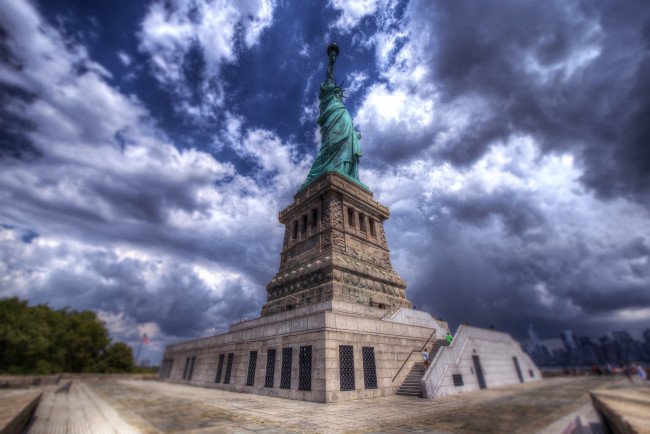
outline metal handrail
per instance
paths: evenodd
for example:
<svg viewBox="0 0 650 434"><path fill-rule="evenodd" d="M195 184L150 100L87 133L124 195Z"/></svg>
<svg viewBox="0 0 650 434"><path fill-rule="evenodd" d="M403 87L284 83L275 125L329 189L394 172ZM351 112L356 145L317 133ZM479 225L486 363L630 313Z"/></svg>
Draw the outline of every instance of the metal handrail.
<svg viewBox="0 0 650 434"><path fill-rule="evenodd" d="M417 350L412 350L411 352L402 365L392 380L393 383L397 377L398 376L405 365L409 360L413 353L418 352L423 352L426 347L429 343L432 337L436 334L436 330L434 330L423 346L419 351Z"/></svg>

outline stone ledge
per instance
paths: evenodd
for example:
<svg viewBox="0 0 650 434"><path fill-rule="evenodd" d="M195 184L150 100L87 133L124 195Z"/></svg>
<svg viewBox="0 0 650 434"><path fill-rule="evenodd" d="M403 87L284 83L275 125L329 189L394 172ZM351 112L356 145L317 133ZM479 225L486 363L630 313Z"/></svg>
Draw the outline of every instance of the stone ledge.
<svg viewBox="0 0 650 434"><path fill-rule="evenodd" d="M30 420L32 415L41 399L43 392L30 392L21 394L13 394L9 396L0 397L0 433L7 434L21 433Z"/></svg>
<svg viewBox="0 0 650 434"><path fill-rule="evenodd" d="M647 388L639 389L628 388L619 390L600 390L589 393L594 407L599 416L605 425L609 427L612 432L617 433L650 433L650 392Z"/></svg>
<svg viewBox="0 0 650 434"><path fill-rule="evenodd" d="M356 200L366 206L379 212L385 220L389 218L390 213L388 208L380 204L372 199L373 195L371 191L357 187L355 183L336 172L327 172L320 177L294 196L294 203L290 205L279 213L279 219L281 223L286 224L286 219L308 202L310 198L323 194L326 190L333 190L343 194L350 195L355 194Z"/></svg>

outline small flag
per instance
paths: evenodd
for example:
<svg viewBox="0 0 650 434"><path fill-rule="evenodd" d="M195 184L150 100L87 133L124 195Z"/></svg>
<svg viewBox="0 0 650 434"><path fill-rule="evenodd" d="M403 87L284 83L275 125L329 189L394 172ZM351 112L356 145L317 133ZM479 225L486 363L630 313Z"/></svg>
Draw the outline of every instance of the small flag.
<svg viewBox="0 0 650 434"><path fill-rule="evenodd" d="M144 343L148 345L149 343L149 339L146 333L143 334L143 339Z"/></svg>

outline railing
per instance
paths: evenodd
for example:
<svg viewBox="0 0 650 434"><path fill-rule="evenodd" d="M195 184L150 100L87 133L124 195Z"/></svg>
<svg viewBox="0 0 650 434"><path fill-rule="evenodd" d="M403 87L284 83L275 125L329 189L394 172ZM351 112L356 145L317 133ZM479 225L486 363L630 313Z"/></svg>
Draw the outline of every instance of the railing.
<svg viewBox="0 0 650 434"><path fill-rule="evenodd" d="M397 310L390 309L382 316L381 320L384 320L386 317L391 316L397 312ZM373 294L375 293L379 293L379 291L374 291Z"/></svg>
<svg viewBox="0 0 650 434"><path fill-rule="evenodd" d="M422 378L421 382L424 384L429 381L429 379L435 370L439 368L439 374L435 386L431 389L434 392L439 389L442 382L446 376L451 366L457 366L467 346L471 342L468 334L470 329L462 324L457 330L455 335L450 345L440 349L436 355L431 361L429 366ZM511 336L504 333L489 331L485 331L473 329L473 337L500 342L515 342ZM443 367L436 366L438 359L442 357L442 353L449 350L454 356L453 363L447 364ZM425 395L423 389L423 397Z"/></svg>
<svg viewBox="0 0 650 434"><path fill-rule="evenodd" d="M413 353L420 352L424 351L424 350L429 343L432 337L436 334L436 330L434 330L423 346L420 350L412 350L411 352L402 365L392 380L393 383L397 377L400 373L413 354Z"/></svg>
<svg viewBox="0 0 650 434"><path fill-rule="evenodd" d="M457 331L450 345L446 347L448 351L452 351L460 345L460 349L454 361L454 365L457 365L469 342L469 339L464 331L464 327L462 324ZM436 355L436 357L432 360L428 370L423 376L422 382L426 383L427 379L430 375L437 360L442 354L445 348L441 348ZM450 368L450 364L447 364L443 369L433 390L438 390L442 381L445 377L447 372Z"/></svg>

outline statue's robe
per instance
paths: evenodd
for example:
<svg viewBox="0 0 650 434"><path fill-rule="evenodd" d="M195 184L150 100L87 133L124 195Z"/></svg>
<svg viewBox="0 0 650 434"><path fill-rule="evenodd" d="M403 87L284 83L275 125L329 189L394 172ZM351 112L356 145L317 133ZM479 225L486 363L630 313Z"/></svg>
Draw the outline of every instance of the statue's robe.
<svg viewBox="0 0 650 434"><path fill-rule="evenodd" d="M334 171L341 173L359 181L358 167L359 159L362 155L360 146L358 133L355 131L352 119L341 100L335 94L335 86L330 83L322 83L320 88L321 92L319 96L320 102L319 106L320 112L318 123L321 127L321 147L306 180L299 190L301 190L325 172Z"/></svg>

